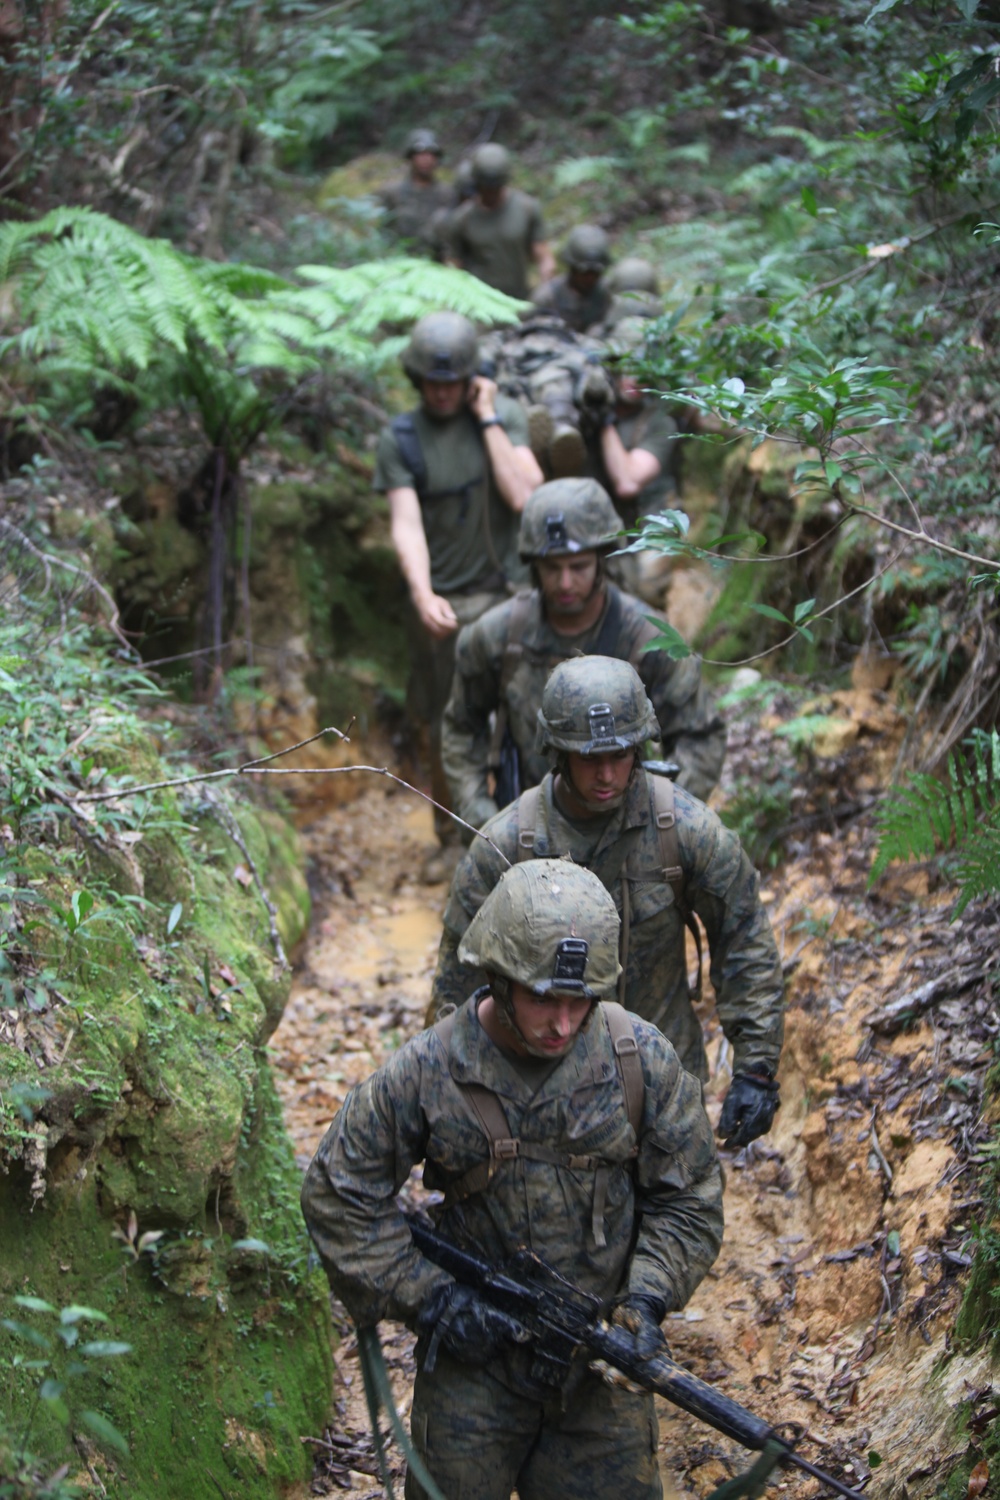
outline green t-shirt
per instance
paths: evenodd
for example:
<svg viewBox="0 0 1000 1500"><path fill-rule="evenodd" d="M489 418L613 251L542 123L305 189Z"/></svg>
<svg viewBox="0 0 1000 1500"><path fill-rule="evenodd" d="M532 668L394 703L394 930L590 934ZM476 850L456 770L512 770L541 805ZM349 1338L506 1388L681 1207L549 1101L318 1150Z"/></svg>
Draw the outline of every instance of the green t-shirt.
<svg viewBox="0 0 1000 1500"><path fill-rule="evenodd" d="M676 436L678 429L664 402L655 397L647 397L635 414L619 419L618 428L623 445L628 453L638 448L652 453L660 462L660 472L627 507L635 517L658 512L676 492L674 472L677 451Z"/></svg>
<svg viewBox="0 0 1000 1500"><path fill-rule="evenodd" d="M479 588L495 587L500 573L516 583L527 576L516 555L519 518L502 499L491 474L484 440L471 413L464 411L445 421L432 419L420 406L411 414L426 468L427 482L420 504L430 557L432 589L439 594L470 592ZM386 427L378 442L374 487L381 492L404 487L415 488L414 477L401 456L395 434ZM526 416L514 399L498 394L495 407L513 446L529 446Z"/></svg>
<svg viewBox="0 0 1000 1500"><path fill-rule="evenodd" d="M474 198L456 212L452 225L452 247L454 259L469 273L511 296L523 299L528 298L528 274L533 246L546 239L541 211L537 201L516 189L509 189L505 198L496 210L486 209Z"/></svg>
<svg viewBox="0 0 1000 1500"><path fill-rule="evenodd" d="M451 201L451 193L446 185L433 182L421 188L408 176L382 190L381 199L387 213L388 227L398 239L417 241L417 248L430 249L434 244L432 221L439 212L447 208Z"/></svg>

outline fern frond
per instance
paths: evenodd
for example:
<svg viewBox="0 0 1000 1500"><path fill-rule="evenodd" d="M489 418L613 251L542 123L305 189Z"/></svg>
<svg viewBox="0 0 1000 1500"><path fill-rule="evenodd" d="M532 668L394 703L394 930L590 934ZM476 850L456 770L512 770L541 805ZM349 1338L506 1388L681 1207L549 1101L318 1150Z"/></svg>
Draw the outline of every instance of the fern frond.
<svg viewBox="0 0 1000 1500"><path fill-rule="evenodd" d="M965 742L966 756L951 755L945 781L925 774L912 775L907 784L889 795L878 817L879 840L869 880L869 888L893 861L931 858L937 851L956 850L952 868L960 887L960 910L974 897L1000 888L1000 734L994 729L990 734L980 730Z"/></svg>

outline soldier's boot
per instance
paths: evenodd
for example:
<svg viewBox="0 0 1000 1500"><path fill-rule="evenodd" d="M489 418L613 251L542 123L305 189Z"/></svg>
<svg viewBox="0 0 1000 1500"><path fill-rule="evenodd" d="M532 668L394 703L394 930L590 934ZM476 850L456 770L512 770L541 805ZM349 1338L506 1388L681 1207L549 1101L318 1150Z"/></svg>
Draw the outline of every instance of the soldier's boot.
<svg viewBox="0 0 1000 1500"><path fill-rule="evenodd" d="M539 402L528 407L527 414L529 444L534 455L540 464L545 465L549 448L555 433L555 426L551 414L546 406Z"/></svg>
<svg viewBox="0 0 1000 1500"><path fill-rule="evenodd" d="M576 477L583 476L586 468L586 448L580 432L574 425L560 423L555 426L554 434L548 449L548 460L553 479Z"/></svg>

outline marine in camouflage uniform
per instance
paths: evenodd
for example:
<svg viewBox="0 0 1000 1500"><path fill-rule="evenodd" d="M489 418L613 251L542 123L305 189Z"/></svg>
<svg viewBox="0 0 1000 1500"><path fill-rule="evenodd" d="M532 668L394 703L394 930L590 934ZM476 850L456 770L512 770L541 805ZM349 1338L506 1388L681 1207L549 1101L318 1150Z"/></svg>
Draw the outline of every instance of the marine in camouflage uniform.
<svg viewBox="0 0 1000 1500"><path fill-rule="evenodd" d="M499 809L489 779L496 767L497 731L491 728L490 715L499 715L516 747L522 789L539 784L548 769L548 758L535 747L536 720L548 674L557 663L579 654L615 656L633 662L654 705L663 753L679 765L678 785L705 799L718 780L725 751L725 727L708 702L697 659L674 660L664 651L641 649L658 634L649 621L650 609L606 580L602 556L617 546L621 522L606 492L592 479L564 479L543 485L530 496L520 521L519 548L522 560L543 568L554 558L596 559L595 583L582 615L558 621L558 601L544 596L542 587L494 606L459 634L452 688L442 723L442 761L456 812L478 828Z"/></svg>
<svg viewBox="0 0 1000 1500"><path fill-rule="evenodd" d="M639 766L637 751L655 728L654 711L636 671L625 661L594 658L565 661L549 677L537 720L540 751L557 757L557 770L487 823L457 866L446 911L428 1019L463 999L469 978L457 955L466 930L510 861L568 858L594 871L604 882L622 916L624 978L619 994L622 1004L665 1032L689 1072L708 1078L703 1037L689 989L685 951L685 915L695 913L705 929L718 1014L733 1051L733 1075L752 1084L737 1090L733 1111L757 1090L763 1130L770 1126L776 1073L783 1037L783 978L773 934L759 895L758 877L734 832L725 828L715 813L677 787L670 798L663 778ZM632 769L619 804L589 805L573 792L573 755L592 757L615 752ZM674 882L664 876L664 845L657 819L672 805L676 838L671 857L680 865Z"/></svg>
<svg viewBox="0 0 1000 1500"><path fill-rule="evenodd" d="M491 987L466 1001L448 1028L423 1031L348 1096L309 1168L302 1193L303 1213L334 1290L360 1327L395 1317L419 1333L411 1426L414 1445L441 1491L464 1500L508 1500L514 1487L522 1500L660 1500L657 1424L652 1396L605 1385L581 1357L560 1389L536 1383L528 1350L503 1342L487 1305L418 1253L394 1197L416 1163L424 1162L424 1183L446 1195L436 1213L438 1233L496 1264L527 1244L559 1272L602 1300L612 1320L633 1333L640 1358L664 1349L659 1323L668 1311L682 1308L718 1254L723 1228L719 1165L699 1088L655 1027L604 1008L617 980L618 915L596 877L571 865L538 860L509 870L467 932L462 957L491 973ZM488 1092L501 1110L518 1152L495 1155L470 1103L469 1086ZM630 1105L612 1037L627 1035L630 1022L642 1068L641 1099ZM408 1500L425 1495L411 1472L405 1484Z"/></svg>
<svg viewBox="0 0 1000 1500"><path fill-rule="evenodd" d="M449 207L452 194L447 186L435 180L434 172L443 154L434 132L424 129L411 131L405 155L411 166L407 176L383 189L379 196L386 211L387 225L391 233L398 239L409 242L413 248L428 255L437 250L435 230L436 216Z"/></svg>
<svg viewBox="0 0 1000 1500"><path fill-rule="evenodd" d="M594 330L604 323L610 311L614 296L602 278L610 262L610 242L605 232L596 225L579 225L572 229L562 255L567 267L566 273L539 284L532 295L532 300L538 308L558 314L567 327L580 334Z"/></svg>

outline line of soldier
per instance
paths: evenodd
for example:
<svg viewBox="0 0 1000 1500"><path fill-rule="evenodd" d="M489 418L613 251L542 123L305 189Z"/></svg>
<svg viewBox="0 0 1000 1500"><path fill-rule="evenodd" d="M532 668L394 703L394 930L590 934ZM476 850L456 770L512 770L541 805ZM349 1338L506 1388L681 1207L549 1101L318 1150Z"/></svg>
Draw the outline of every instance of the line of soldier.
<svg viewBox="0 0 1000 1500"><path fill-rule="evenodd" d="M648 609L609 576L623 521L605 487L591 476L548 478L530 440L529 411L480 372L476 329L455 313L421 319L403 359L420 401L381 434L375 486L388 494L393 538L415 612L412 684L432 727L434 793L481 832L465 850L439 827L454 873L424 1031L351 1093L313 1158L303 1190L303 1212L332 1286L360 1327L392 1316L417 1331L417 1375L411 1418L412 1443L442 1494L484 1500L660 1498L657 1421L650 1396L602 1380L581 1357L555 1389L485 1300L418 1253L395 1196L420 1162L440 1234L498 1266L526 1245L600 1302L610 1320L631 1334L640 1360L664 1350L663 1318L684 1306L718 1255L723 1231L721 1170L701 1087L709 1072L698 1014L703 928L719 1019L732 1055L732 1077L717 1127L728 1148L744 1148L772 1126L784 1019L782 969L753 868L736 837L705 804L721 770L726 734L706 695L697 662L646 649L658 635ZM697 935L699 984L690 992L687 931ZM404 1490L409 1500L427 1493L411 1470ZM435 142L414 141L433 162Z"/></svg>

